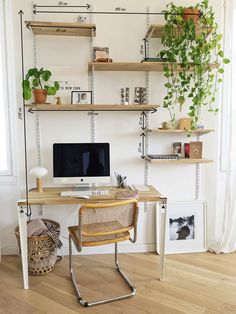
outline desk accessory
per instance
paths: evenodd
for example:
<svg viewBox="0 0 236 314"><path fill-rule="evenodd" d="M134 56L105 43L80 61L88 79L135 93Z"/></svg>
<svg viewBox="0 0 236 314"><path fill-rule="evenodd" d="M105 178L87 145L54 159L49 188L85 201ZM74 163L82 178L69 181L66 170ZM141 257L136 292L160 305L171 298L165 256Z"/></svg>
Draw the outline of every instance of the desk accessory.
<svg viewBox="0 0 236 314"><path fill-rule="evenodd" d="M38 167L31 169L30 174L36 178L36 188L37 192L43 192L42 183L42 177L46 175L48 173L47 169L46 169L42 167Z"/></svg>
<svg viewBox="0 0 236 314"><path fill-rule="evenodd" d="M201 159L202 157L202 142L190 142L190 148L189 157L193 159Z"/></svg>
<svg viewBox="0 0 236 314"><path fill-rule="evenodd" d="M115 173L115 175L117 182L117 188L125 188L126 186L126 182L125 182L127 177L125 176L120 175L122 174Z"/></svg>

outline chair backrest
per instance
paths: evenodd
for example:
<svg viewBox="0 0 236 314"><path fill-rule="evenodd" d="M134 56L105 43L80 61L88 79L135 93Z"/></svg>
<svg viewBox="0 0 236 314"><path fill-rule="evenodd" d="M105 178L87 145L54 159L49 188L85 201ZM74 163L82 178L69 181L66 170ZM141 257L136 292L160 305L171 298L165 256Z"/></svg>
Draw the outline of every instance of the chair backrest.
<svg viewBox="0 0 236 314"><path fill-rule="evenodd" d="M79 230L82 236L92 237L123 233L125 231L127 231L133 228L135 229L135 237L136 235L136 231L138 212L138 202L133 199L128 200L124 200L112 202L91 204L86 204L81 206L79 212Z"/></svg>

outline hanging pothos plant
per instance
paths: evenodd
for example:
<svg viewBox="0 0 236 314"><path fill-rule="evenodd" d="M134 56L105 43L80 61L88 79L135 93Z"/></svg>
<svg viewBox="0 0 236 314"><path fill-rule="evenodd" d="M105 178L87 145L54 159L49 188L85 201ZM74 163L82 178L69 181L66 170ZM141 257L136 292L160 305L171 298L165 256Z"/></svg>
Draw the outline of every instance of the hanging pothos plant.
<svg viewBox="0 0 236 314"><path fill-rule="evenodd" d="M199 19L196 24L191 17L187 18L184 15L184 7L176 6L172 3L168 4L164 14L166 22L164 29L164 33L161 40L164 48L159 54L161 58L167 60L164 66L164 75L167 79L165 86L168 92L164 98L163 107L169 110L172 120L175 120L175 110L177 105L181 112L183 106L187 106L188 114L192 120L192 129L196 129L197 124L202 106L207 106L209 112L217 113L218 109L215 106L215 99L218 87L218 83L222 83L222 74L225 70L219 65L230 63L229 59L225 58L221 45L222 35L217 32L218 25L215 21L214 13L208 4L208 0L204 0L192 7L193 12L199 12Z"/></svg>

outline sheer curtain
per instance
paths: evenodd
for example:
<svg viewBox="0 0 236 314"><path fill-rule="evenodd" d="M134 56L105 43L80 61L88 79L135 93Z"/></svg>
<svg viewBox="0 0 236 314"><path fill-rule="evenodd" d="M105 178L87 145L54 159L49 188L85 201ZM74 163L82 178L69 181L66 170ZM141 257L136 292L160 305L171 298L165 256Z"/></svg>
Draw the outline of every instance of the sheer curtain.
<svg viewBox="0 0 236 314"><path fill-rule="evenodd" d="M210 243L210 250L217 253L225 252L226 253L236 251L236 89L235 85L236 79L236 0L225 0L225 35L224 33L225 41L225 45L224 50L231 61L227 70L227 74L224 79L223 94L222 100L223 104L223 111L228 111L228 119L227 123L224 121L227 125L226 133L223 136L228 138L228 142L225 159L226 170L225 175L225 181L223 189L224 193L219 197L224 197L223 209L219 201L217 202L216 211L216 216L221 217L220 222L216 220L218 231L218 239L214 242ZM227 140L224 137L223 142Z"/></svg>

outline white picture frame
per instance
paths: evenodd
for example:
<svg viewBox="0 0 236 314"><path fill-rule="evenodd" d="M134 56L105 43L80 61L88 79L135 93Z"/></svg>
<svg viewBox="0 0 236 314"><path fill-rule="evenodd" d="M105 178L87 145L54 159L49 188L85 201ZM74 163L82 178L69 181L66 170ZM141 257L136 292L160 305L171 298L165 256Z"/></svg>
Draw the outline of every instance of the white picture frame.
<svg viewBox="0 0 236 314"><path fill-rule="evenodd" d="M193 253L198 252L204 252L207 250L206 245L206 213L207 207L205 201L197 200L192 201L169 201L167 205L165 243L165 254ZM160 253L161 219L161 209L157 207L156 218L156 247L158 255Z"/></svg>
<svg viewBox="0 0 236 314"><path fill-rule="evenodd" d="M71 104L88 104L92 104L92 91L84 91L78 90L80 91L72 91L71 94Z"/></svg>

